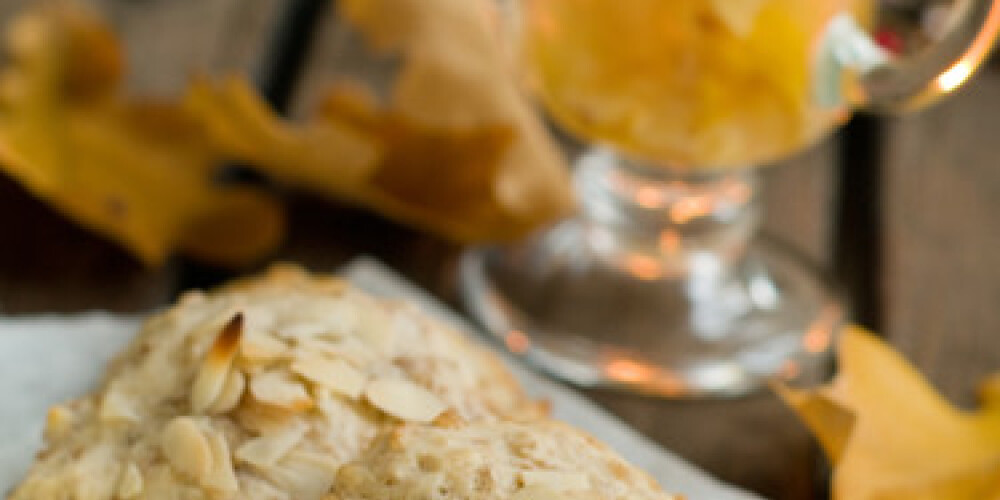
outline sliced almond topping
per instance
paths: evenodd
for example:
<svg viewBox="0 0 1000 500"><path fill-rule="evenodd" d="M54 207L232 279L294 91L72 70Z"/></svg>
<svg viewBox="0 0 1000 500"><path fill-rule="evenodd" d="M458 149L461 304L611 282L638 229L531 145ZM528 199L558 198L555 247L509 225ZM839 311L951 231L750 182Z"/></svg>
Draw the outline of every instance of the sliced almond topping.
<svg viewBox="0 0 1000 500"><path fill-rule="evenodd" d="M274 467L262 472L265 476L284 490L289 492L291 499L318 499L328 492L334 482L337 471L341 464L328 454L295 450L290 453Z"/></svg>
<svg viewBox="0 0 1000 500"><path fill-rule="evenodd" d="M123 468L116 487L116 498L127 500L137 497L142 493L143 487L143 478L136 464L129 462Z"/></svg>
<svg viewBox="0 0 1000 500"><path fill-rule="evenodd" d="M246 362L252 364L262 364L269 363L282 357L288 350L288 346L283 342L267 334L261 333L254 333L246 336L241 345L241 359Z"/></svg>
<svg viewBox="0 0 1000 500"><path fill-rule="evenodd" d="M358 320L355 302L346 297L338 299L322 298L297 303L292 315L286 316L279 326L279 332L285 328L300 324L310 323L323 326L316 330L316 335L341 337L353 334L357 328Z"/></svg>
<svg viewBox="0 0 1000 500"><path fill-rule="evenodd" d="M294 379L287 373L283 371L267 371L251 377L250 388L253 397L259 402L292 411L305 411L313 406L313 401L302 384Z"/></svg>
<svg viewBox="0 0 1000 500"><path fill-rule="evenodd" d="M448 407L435 395L424 388L411 382L398 379L383 379L374 381L368 384L364 392L366 399L374 406L380 410L396 418L407 421L426 423L431 422Z"/></svg>
<svg viewBox="0 0 1000 500"><path fill-rule="evenodd" d="M287 493L279 489L269 481L251 474L241 472L237 476L239 485L240 499L269 500L292 500ZM326 500L332 500L328 498Z"/></svg>
<svg viewBox="0 0 1000 500"><path fill-rule="evenodd" d="M161 447L168 461L174 470L187 475L199 481L206 476L212 464L212 454L208 442L195 421L190 417L176 417L167 424L161 436Z"/></svg>
<svg viewBox="0 0 1000 500"><path fill-rule="evenodd" d="M357 336L367 344L374 347L381 352L387 352L391 347L393 339L393 334L388 316L384 310L376 304L364 304L359 306L357 332Z"/></svg>
<svg viewBox="0 0 1000 500"><path fill-rule="evenodd" d="M376 355L372 350L358 339L351 337L347 337L335 340L323 339L301 339L294 351L294 358L305 357L310 355L323 354L337 358L341 358L358 367L367 365L373 362Z"/></svg>
<svg viewBox="0 0 1000 500"><path fill-rule="evenodd" d="M236 450L236 460L265 469L272 467L303 439L308 427L301 421L294 421L279 431L247 441Z"/></svg>
<svg viewBox="0 0 1000 500"><path fill-rule="evenodd" d="M105 422L139 422L141 419L133 407L132 401L118 390L117 384L112 384L102 398L99 413L100 419Z"/></svg>
<svg viewBox="0 0 1000 500"><path fill-rule="evenodd" d="M223 435L218 432L209 432L207 436L212 458L211 466L207 474L201 481L202 485L209 488L225 494L237 493L238 488L237 480L231 459L231 454L227 443Z"/></svg>
<svg viewBox="0 0 1000 500"><path fill-rule="evenodd" d="M589 478L585 475L580 473L549 470L530 470L521 472L521 477L526 486L535 486L557 491L579 491L591 489Z"/></svg>
<svg viewBox="0 0 1000 500"><path fill-rule="evenodd" d="M300 322L287 325L280 328L276 332L278 336L291 339L301 339L317 337L336 337L342 335L342 333L334 331L335 326L321 322Z"/></svg>
<svg viewBox="0 0 1000 500"><path fill-rule="evenodd" d="M244 375L238 369L232 369L228 376L221 392L216 400L208 409L208 413L217 415L227 413L233 410L238 404L243 394L246 385Z"/></svg>
<svg viewBox="0 0 1000 500"><path fill-rule="evenodd" d="M175 499L184 498L184 489L191 487L177 481L176 477L169 466L160 464L162 465L153 465L148 468L144 476L143 487L143 498L148 499Z"/></svg>
<svg viewBox="0 0 1000 500"><path fill-rule="evenodd" d="M295 360L290 367L293 372L314 383L329 389L334 392L355 400L359 398L364 388L366 378L361 372L342 360L331 360L316 356L310 356Z"/></svg>
<svg viewBox="0 0 1000 500"><path fill-rule="evenodd" d="M277 317L270 304L248 304L242 308L244 316L244 326L245 332L266 332L272 330L276 322Z"/></svg>
<svg viewBox="0 0 1000 500"><path fill-rule="evenodd" d="M454 408L449 408L436 417L432 422L435 427L455 429L462 427L465 423L465 421Z"/></svg>
<svg viewBox="0 0 1000 500"><path fill-rule="evenodd" d="M199 369L191 394L191 406L193 411L197 413L205 412L215 401L221 393L232 366L232 362L238 350L243 334L243 313L237 313L222 329L215 342L208 352Z"/></svg>
<svg viewBox="0 0 1000 500"><path fill-rule="evenodd" d="M317 408L321 414L325 417L327 421L334 423L342 419L344 410L344 404L339 398L335 401L331 392L327 389L318 386L313 388L313 392Z"/></svg>
<svg viewBox="0 0 1000 500"><path fill-rule="evenodd" d="M259 402L252 398L242 399L241 403L231 415L242 428L260 435L265 435L281 431L292 421L297 418L297 414L282 408Z"/></svg>
<svg viewBox="0 0 1000 500"><path fill-rule="evenodd" d="M46 441L50 442L60 438L66 434L71 428L74 420L74 416L73 412L64 406L57 405L51 407L47 413L45 430L44 432Z"/></svg>

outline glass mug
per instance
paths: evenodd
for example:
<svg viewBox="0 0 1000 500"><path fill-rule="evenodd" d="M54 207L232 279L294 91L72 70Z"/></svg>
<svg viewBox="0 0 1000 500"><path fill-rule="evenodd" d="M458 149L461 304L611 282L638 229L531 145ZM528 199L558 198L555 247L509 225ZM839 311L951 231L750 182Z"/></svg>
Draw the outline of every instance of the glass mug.
<svg viewBox="0 0 1000 500"><path fill-rule="evenodd" d="M758 234L760 181L752 168L787 157L827 135L858 108L903 111L922 106L962 85L989 53L1000 25L1000 1L724 0L523 0L498 3L507 10L504 35L517 44L518 68L556 122L580 138L596 144L577 163L574 175L581 206L577 216L514 246L477 249L464 255L461 272L463 297L471 312L511 350L557 376L580 385L610 387L664 397L741 395L753 391L770 378L813 379L824 372L836 331L845 316L841 303L823 274L791 249Z"/></svg>

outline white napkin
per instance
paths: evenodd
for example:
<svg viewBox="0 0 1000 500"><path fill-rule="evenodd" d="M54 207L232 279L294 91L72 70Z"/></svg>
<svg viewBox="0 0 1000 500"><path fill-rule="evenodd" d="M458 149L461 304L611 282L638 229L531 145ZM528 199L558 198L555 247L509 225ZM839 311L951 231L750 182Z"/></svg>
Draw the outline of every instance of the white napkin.
<svg viewBox="0 0 1000 500"><path fill-rule="evenodd" d="M0 493L6 492L21 478L41 445L41 434L47 409L50 405L83 394L99 382L105 363L131 339L139 324L139 318L95 312L69 316L47 316L0 320ZM646 438L575 391L535 373L508 359L509 366L534 396L551 400L556 417L582 428L611 445L629 460L654 475L667 490L685 494L690 500L762 500L756 496L725 485ZM343 274L360 287L378 295L405 299L415 303L430 313L469 331L474 328L427 293L376 261L362 257L344 268Z"/></svg>

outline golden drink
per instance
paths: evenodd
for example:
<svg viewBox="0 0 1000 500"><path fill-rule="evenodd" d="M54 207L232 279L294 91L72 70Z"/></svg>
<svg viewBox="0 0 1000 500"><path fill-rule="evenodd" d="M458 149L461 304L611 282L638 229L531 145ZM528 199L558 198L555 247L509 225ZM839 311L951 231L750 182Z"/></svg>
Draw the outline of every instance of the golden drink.
<svg viewBox="0 0 1000 500"><path fill-rule="evenodd" d="M847 116L843 106L825 107L815 102L814 55L830 19L847 8L848 0L524 0L523 49L533 86L557 120L581 137L605 143L636 158L675 168L749 167L781 158L813 142Z"/></svg>

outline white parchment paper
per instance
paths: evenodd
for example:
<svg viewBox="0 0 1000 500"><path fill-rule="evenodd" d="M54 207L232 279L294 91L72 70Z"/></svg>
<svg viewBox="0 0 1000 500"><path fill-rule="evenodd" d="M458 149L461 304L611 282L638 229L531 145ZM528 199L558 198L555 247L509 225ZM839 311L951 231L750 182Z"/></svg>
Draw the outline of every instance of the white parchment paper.
<svg viewBox="0 0 1000 500"><path fill-rule="evenodd" d="M129 341L139 326L139 318L95 312L81 315L0 319L0 494L4 495L24 474L41 444L41 434L46 412L50 405L85 393L97 384L107 361ZM667 490L685 494L692 500L761 500L758 497L723 484L649 440L575 391L548 379L508 359L511 368L533 395L551 400L556 417L582 428L606 442L635 464L653 474ZM343 274L358 285L374 294L413 301L426 311L471 332L473 327L428 294L386 267L371 259L358 259L344 269Z"/></svg>

